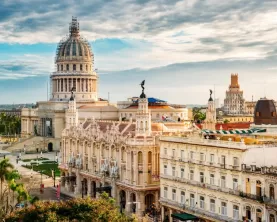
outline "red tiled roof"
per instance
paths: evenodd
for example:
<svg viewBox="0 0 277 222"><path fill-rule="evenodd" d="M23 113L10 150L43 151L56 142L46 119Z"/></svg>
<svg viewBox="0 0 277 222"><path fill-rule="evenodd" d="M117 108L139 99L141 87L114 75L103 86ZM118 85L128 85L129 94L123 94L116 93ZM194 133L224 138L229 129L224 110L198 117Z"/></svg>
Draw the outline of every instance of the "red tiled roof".
<svg viewBox="0 0 277 222"><path fill-rule="evenodd" d="M249 122L245 123L217 123L216 126L216 130L220 130L220 129L222 125L222 130L240 129L249 129L251 123L247 123ZM201 130L203 127L203 125L201 124L196 124Z"/></svg>

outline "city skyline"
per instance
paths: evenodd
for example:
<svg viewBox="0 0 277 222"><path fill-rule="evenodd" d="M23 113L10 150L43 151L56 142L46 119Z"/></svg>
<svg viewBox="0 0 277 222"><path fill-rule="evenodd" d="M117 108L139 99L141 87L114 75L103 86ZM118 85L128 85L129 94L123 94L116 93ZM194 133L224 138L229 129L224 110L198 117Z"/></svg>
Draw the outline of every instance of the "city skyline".
<svg viewBox="0 0 277 222"><path fill-rule="evenodd" d="M277 81L275 74L277 68L275 42L277 20L273 1L265 1L261 3L256 0L246 5L243 1L233 1L227 4L215 0L211 1L176 1L166 4L165 2L131 1L104 2L96 1L76 5L76 2L65 3L28 1L29 2L7 1L0 3L2 16L0 23L1 30L0 39L0 84L1 92L0 103L8 103L33 102L46 100L47 96L46 86L50 74L54 69L54 60L57 44L68 32L68 24L72 16L77 16L80 23L81 34L91 43L95 57L95 66L98 70L99 77L99 96L107 99L109 91L111 101L124 100L128 97L139 95L140 87L133 87L142 80L146 79L146 92L148 96L161 98L172 103L206 104L209 97L209 89L216 87L216 95L222 102L230 82L230 73L239 73L239 82L244 93L246 100L257 100L265 95L271 99L277 99L274 87Z"/></svg>

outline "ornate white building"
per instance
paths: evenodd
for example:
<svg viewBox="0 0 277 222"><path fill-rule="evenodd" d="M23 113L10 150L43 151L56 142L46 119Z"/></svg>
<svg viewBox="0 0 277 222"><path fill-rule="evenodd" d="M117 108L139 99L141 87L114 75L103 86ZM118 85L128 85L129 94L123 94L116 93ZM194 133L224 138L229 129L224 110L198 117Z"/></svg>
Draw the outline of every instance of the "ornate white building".
<svg viewBox="0 0 277 222"><path fill-rule="evenodd" d="M105 191L115 198L122 210L135 213L140 217L154 204L158 209L159 193L159 171L160 159L158 138L163 133L169 133L173 130L168 128L162 123L152 123L150 110L148 108L148 101L146 96L143 91L138 101L138 108L135 122L107 121L91 119L77 124L72 119L77 120L77 112L75 112L76 118L73 114L74 101L70 101L72 105L67 112L68 122L66 129L62 132L62 138L61 161L60 168L62 172L62 190L84 196L85 195L96 197L99 192Z"/></svg>
<svg viewBox="0 0 277 222"><path fill-rule="evenodd" d="M181 136L163 136L160 140L160 153L161 157L160 174L161 194L160 202L162 209L162 220L167 219L172 222L174 218L181 221L188 219L199 221L210 221L217 222L228 221L232 222L236 221L271 222L277 222L276 212L277 206L276 189L277 175L276 167L268 168L270 166L277 166L277 162L275 157L277 153L277 146L271 145L245 145L243 140L239 142L226 141L206 139L197 135L189 137Z"/></svg>

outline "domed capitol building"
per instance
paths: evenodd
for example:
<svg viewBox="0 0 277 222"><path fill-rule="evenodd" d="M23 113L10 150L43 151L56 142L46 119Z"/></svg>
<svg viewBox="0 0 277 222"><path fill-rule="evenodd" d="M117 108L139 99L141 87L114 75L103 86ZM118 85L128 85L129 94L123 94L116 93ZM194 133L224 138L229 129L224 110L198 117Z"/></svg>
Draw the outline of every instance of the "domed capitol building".
<svg viewBox="0 0 277 222"><path fill-rule="evenodd" d="M69 35L62 39L57 47L55 61L55 70L50 77L50 95L48 101L38 101L35 108L23 108L21 113L22 121L21 134L22 138L30 138L23 143L15 144L11 149L22 149L23 145L27 149L38 149L59 150L61 145L62 130L66 128L68 111L70 98L74 98L76 109L74 112L78 113L78 123L84 123L86 119L92 119L110 121L135 121L138 105L138 97L133 97L125 101L118 102L117 104L112 104L107 100L98 98L98 76L94 64L94 54L88 41L80 35L80 28L77 18L73 17L69 27ZM190 125L189 118L189 110L183 105L179 105L169 104L165 101L152 98L148 98L149 104L149 108L151 111L151 119L157 122L162 122L165 118L173 121L167 121L168 128L175 128L176 123L180 129L186 128Z"/></svg>

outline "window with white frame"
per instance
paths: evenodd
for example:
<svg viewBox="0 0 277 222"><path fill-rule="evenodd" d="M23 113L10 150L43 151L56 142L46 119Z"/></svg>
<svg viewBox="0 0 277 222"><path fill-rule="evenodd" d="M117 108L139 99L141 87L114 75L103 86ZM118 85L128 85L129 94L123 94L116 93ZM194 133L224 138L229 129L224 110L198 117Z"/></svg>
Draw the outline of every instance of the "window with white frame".
<svg viewBox="0 0 277 222"><path fill-rule="evenodd" d="M239 207L237 205L233 205L233 218L237 220L239 219Z"/></svg>
<svg viewBox="0 0 277 222"><path fill-rule="evenodd" d="M213 185L214 185L214 183L215 179L213 178L215 178L214 175L215 174L210 174L210 184Z"/></svg>
<svg viewBox="0 0 277 222"><path fill-rule="evenodd" d="M194 171L192 170L190 170L190 177L189 177L192 182L194 179Z"/></svg>
<svg viewBox="0 0 277 222"><path fill-rule="evenodd" d="M181 168L181 178L184 178L185 177L185 173L184 168Z"/></svg>
<svg viewBox="0 0 277 222"><path fill-rule="evenodd" d="M172 152L172 156L175 157L175 149L173 149Z"/></svg>
<svg viewBox="0 0 277 222"><path fill-rule="evenodd" d="M192 151L190 151L190 159L193 160L194 156L194 152Z"/></svg>
<svg viewBox="0 0 277 222"><path fill-rule="evenodd" d="M168 198L167 197L168 188L166 187L164 187L164 198Z"/></svg>
<svg viewBox="0 0 277 222"><path fill-rule="evenodd" d="M237 178L233 178L233 188L234 190L238 190L238 179Z"/></svg>
<svg viewBox="0 0 277 222"><path fill-rule="evenodd" d="M221 187L224 188L226 187L226 177L225 176L221 176Z"/></svg>
<svg viewBox="0 0 277 222"><path fill-rule="evenodd" d="M167 148L164 148L164 155L167 155Z"/></svg>
<svg viewBox="0 0 277 222"><path fill-rule="evenodd" d="M167 175L167 165L164 165L164 175Z"/></svg>
<svg viewBox="0 0 277 222"><path fill-rule="evenodd" d="M183 191L181 191L181 204L185 204L185 192Z"/></svg>
<svg viewBox="0 0 277 222"><path fill-rule="evenodd" d="M215 212L215 200L214 199L210 199L210 210L211 212Z"/></svg>
<svg viewBox="0 0 277 222"><path fill-rule="evenodd" d="M184 150L181 150L181 159L184 160L185 158L185 154Z"/></svg>
<svg viewBox="0 0 277 222"><path fill-rule="evenodd" d="M176 189L172 189L172 200L174 200L175 202L176 198Z"/></svg>
<svg viewBox="0 0 277 222"><path fill-rule="evenodd" d="M227 203L225 202L221 202L221 214L225 216L227 216Z"/></svg>
<svg viewBox="0 0 277 222"><path fill-rule="evenodd" d="M200 172L200 182L203 183L204 183L204 173L202 172Z"/></svg>
<svg viewBox="0 0 277 222"><path fill-rule="evenodd" d="M210 163L214 163L214 154L210 154Z"/></svg>
<svg viewBox="0 0 277 222"><path fill-rule="evenodd" d="M202 161L203 162L205 158L204 157L204 153L200 153L200 161Z"/></svg>
<svg viewBox="0 0 277 222"><path fill-rule="evenodd" d="M172 167L172 176L177 176L175 175L176 171L176 168L174 167Z"/></svg>
<svg viewBox="0 0 277 222"><path fill-rule="evenodd" d="M190 207L195 207L195 201L194 194L190 194Z"/></svg>
<svg viewBox="0 0 277 222"><path fill-rule="evenodd" d="M203 196L200 196L200 208L203 209L205 208L205 200Z"/></svg>
<svg viewBox="0 0 277 222"><path fill-rule="evenodd" d="M233 166L239 166L239 162L237 157L234 157L233 160Z"/></svg>

